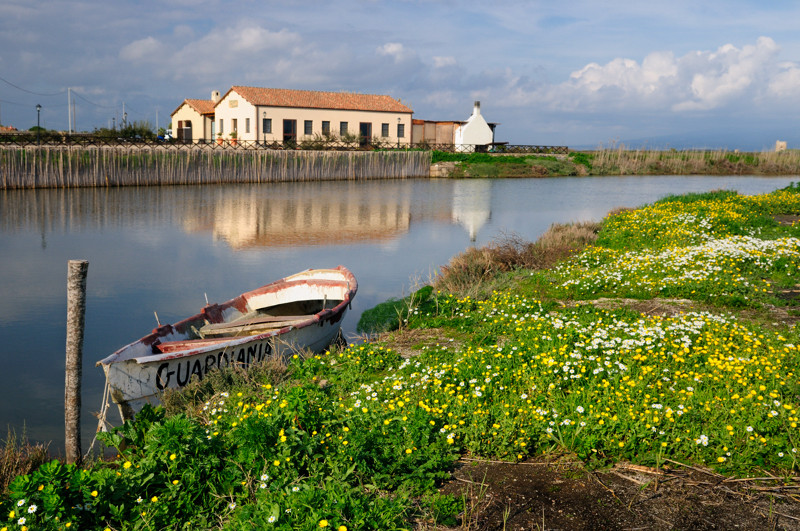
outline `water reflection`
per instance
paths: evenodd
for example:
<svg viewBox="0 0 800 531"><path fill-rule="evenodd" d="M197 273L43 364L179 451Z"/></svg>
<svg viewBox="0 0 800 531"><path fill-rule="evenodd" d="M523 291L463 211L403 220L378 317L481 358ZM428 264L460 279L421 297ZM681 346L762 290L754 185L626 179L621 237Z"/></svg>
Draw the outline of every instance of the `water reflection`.
<svg viewBox="0 0 800 531"><path fill-rule="evenodd" d="M393 239L409 230L411 215L410 185L394 181L390 186L380 189L360 186L354 183L332 187L319 185L291 186L287 185L267 188L228 190L215 195L207 209L191 209L184 214L183 226L189 232L210 231L214 238L223 240L234 249L265 247L300 246L339 243L374 242Z"/></svg>
<svg viewBox="0 0 800 531"><path fill-rule="evenodd" d="M476 242L478 231L491 219L491 182L487 180L460 180L453 183L452 219L466 228L471 242Z"/></svg>
<svg viewBox="0 0 800 531"><path fill-rule="evenodd" d="M337 243L374 242L390 240L409 231L412 219L418 222L450 219L464 228L471 241L476 241L477 232L491 219L491 182L486 180L442 181L451 201L438 204L412 200L414 183L407 181L388 181L378 188L371 183L286 183L259 185L192 187L166 189L150 188L6 191L0 196L0 230L7 232L36 229L40 235L41 247L46 249L48 232L99 229L134 225L141 228L156 227L165 224L178 224L188 233L211 233L215 240L222 240L234 249L314 245Z"/></svg>

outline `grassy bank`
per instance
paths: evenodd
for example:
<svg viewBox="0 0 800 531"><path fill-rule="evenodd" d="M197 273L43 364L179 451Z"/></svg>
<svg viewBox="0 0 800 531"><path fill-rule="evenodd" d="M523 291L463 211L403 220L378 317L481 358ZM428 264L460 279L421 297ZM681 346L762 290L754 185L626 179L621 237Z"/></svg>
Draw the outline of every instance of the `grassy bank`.
<svg viewBox="0 0 800 531"><path fill-rule="evenodd" d="M566 157L531 155L498 155L481 153L467 154L434 152L432 162L457 162L451 177L532 177L600 175L688 175L692 174L715 175L791 175L800 174L800 151L738 153L727 151L628 150L623 147L613 149L604 149L588 152L572 152Z"/></svg>
<svg viewBox="0 0 800 531"><path fill-rule="evenodd" d="M0 514L7 529L163 529L398 529L460 523L469 529L467 500L437 491L464 455L516 462L545 456L568 455L593 470L626 461L658 470L667 462L706 468L731 477L769 477L788 480L798 475L800 367L794 293L800 260L800 189L792 188L752 198L724 192L668 198L640 209L615 211L599 224L556 227L537 243L508 240L455 257L435 283L399 311L398 330L318 356L298 357L251 374L223 373L167 400L167 410L146 410L132 423L102 438L120 451L117 459L79 469L54 461L14 480L0 500Z"/></svg>

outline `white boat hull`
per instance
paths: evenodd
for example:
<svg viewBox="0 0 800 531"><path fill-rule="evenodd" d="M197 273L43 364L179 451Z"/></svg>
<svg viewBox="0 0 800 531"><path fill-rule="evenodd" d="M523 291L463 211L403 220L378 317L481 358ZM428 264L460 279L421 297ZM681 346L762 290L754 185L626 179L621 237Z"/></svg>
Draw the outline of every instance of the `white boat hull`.
<svg viewBox="0 0 800 531"><path fill-rule="evenodd" d="M131 419L146 403L157 404L161 394L167 388L181 388L194 379L203 379L209 372L226 367L246 368L270 359L283 359L301 350L309 350L315 353L323 352L340 333L341 322L357 289L355 279L349 271L341 267L333 270L309 270L249 292L220 305L208 305L201 313L174 325L163 325L139 340L124 347L98 363L105 371L111 398L119 407L123 420ZM275 302L298 304L308 300L323 300L322 309L314 314L276 324L280 327L251 335L207 339L194 337L200 324L216 317L219 324L206 325L202 328L211 328L252 322L242 317L273 307ZM329 300L337 302L335 307L326 309L324 303Z"/></svg>

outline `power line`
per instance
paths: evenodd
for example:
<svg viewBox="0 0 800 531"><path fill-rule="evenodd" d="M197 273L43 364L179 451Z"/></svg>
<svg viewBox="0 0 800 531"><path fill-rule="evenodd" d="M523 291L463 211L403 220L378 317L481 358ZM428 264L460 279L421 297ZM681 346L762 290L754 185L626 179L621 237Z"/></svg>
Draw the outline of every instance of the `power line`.
<svg viewBox="0 0 800 531"><path fill-rule="evenodd" d="M68 90L63 90L53 93L41 93L29 90L21 87L1 77L0 80L9 85L19 90L33 95L44 96L56 96L66 94ZM102 105L89 100L73 89L72 93L87 103L96 107L110 109L115 108L115 106ZM8 103L17 104L14 102L6 102Z"/></svg>
<svg viewBox="0 0 800 531"><path fill-rule="evenodd" d="M34 107L29 103L22 103L1 99L0 98L0 103L10 104L22 107ZM46 106L48 109L65 107L65 104L47 104Z"/></svg>
<svg viewBox="0 0 800 531"><path fill-rule="evenodd" d="M63 90L55 93L40 93L25 89L1 77L0 76L0 80L11 86L19 90L33 95L44 96L55 96L64 94L67 91Z"/></svg>
<svg viewBox="0 0 800 531"><path fill-rule="evenodd" d="M98 104L91 101L86 98L79 93L74 90L76 89L72 89L72 94L78 97L84 101L89 104L97 107L109 109L113 109L117 107L115 106L111 106Z"/></svg>
<svg viewBox="0 0 800 531"><path fill-rule="evenodd" d="M13 101L8 100L0 99L0 103L2 103L14 105L22 107L28 107L31 105L28 103L21 103Z"/></svg>

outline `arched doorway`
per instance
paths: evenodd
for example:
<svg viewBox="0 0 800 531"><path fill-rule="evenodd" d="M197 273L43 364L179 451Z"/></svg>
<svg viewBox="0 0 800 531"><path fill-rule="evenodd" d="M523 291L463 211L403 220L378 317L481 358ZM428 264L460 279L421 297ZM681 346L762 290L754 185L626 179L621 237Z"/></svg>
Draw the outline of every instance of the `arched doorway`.
<svg viewBox="0 0 800 531"><path fill-rule="evenodd" d="M179 142L186 143L192 143L193 139L192 130L192 124L190 120L178 121L177 139Z"/></svg>

